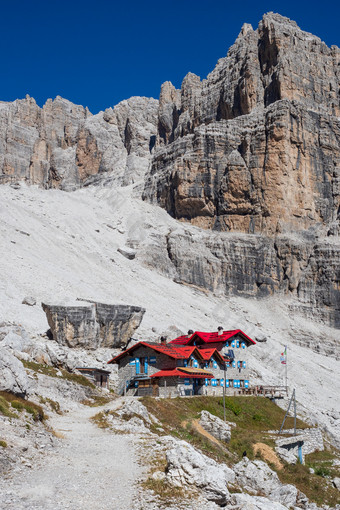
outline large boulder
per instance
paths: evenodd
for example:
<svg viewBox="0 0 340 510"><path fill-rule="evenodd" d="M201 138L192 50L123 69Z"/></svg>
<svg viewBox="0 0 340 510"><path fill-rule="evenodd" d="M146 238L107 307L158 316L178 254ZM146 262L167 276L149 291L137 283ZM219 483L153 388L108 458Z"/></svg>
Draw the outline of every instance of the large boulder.
<svg viewBox="0 0 340 510"><path fill-rule="evenodd" d="M70 347L82 347L88 349L96 349L100 347L105 347L112 348L119 347L127 342L134 332L139 326L145 312L144 308L127 305L113 305L89 301L72 306L60 305L50 305L42 303L43 310L45 311L52 334L54 340L61 344Z"/></svg>
<svg viewBox="0 0 340 510"><path fill-rule="evenodd" d="M264 494L272 501L278 502L288 507L288 508L298 506L304 508L308 501L305 495L292 485L283 485L280 481L277 474L264 462L259 460L250 461L246 456L242 461L237 464L233 467L236 477L236 482L249 493L260 493Z"/></svg>
<svg viewBox="0 0 340 510"><path fill-rule="evenodd" d="M136 416L140 417L144 420L150 425L154 420L151 419L147 409L142 403L135 399L126 401L122 407L117 411L117 415L121 417L125 417L132 418Z"/></svg>
<svg viewBox="0 0 340 510"><path fill-rule="evenodd" d="M185 441L179 441L174 447L170 448L166 455L167 463L167 478L168 482L177 487L188 486L195 486L202 490L205 496L208 500L213 501L220 505L225 505L229 499L228 483L233 483L235 480L234 472L225 465L218 463L199 452Z"/></svg>
<svg viewBox="0 0 340 510"><path fill-rule="evenodd" d="M0 391L4 391L12 393L22 397L25 397L29 389L29 380L22 362L17 359L9 350L5 349L1 349L0 362Z"/></svg>
<svg viewBox="0 0 340 510"><path fill-rule="evenodd" d="M201 410L200 424L203 428L218 440L226 442L230 442L231 436L231 426L235 426L235 424L230 422L225 422L216 416L213 415L204 409L202 412Z"/></svg>

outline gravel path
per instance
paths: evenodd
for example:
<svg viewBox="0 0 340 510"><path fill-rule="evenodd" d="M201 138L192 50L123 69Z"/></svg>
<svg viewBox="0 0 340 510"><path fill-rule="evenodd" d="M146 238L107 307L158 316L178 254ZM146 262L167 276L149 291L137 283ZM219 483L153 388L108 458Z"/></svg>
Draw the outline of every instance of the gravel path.
<svg viewBox="0 0 340 510"><path fill-rule="evenodd" d="M117 510L123 508L128 509L132 507L134 484L140 472L133 450L132 438L128 435L115 435L92 424L90 418L101 409L82 406L62 416L54 416L51 422L54 429L62 433L65 437L58 446L49 453L34 461L31 468L23 466L16 467L6 479L0 480L0 508L23 510L48 510L63 509L78 510L88 508L92 510ZM107 407L114 408L118 403L114 403Z"/></svg>

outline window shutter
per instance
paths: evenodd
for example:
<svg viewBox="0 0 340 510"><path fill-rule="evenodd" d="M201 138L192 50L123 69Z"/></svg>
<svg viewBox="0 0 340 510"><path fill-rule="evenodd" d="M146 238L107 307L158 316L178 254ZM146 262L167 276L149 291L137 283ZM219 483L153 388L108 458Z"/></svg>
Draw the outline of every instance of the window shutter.
<svg viewBox="0 0 340 510"><path fill-rule="evenodd" d="M135 358L136 366L136 375L140 374L140 362L139 358Z"/></svg>

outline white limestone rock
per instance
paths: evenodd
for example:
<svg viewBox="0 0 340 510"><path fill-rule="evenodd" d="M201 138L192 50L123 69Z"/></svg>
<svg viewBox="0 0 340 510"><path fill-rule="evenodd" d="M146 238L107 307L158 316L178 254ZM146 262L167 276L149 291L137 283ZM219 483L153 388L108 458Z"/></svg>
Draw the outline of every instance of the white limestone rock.
<svg viewBox="0 0 340 510"><path fill-rule="evenodd" d="M256 496L252 496L248 494L242 494L234 494L232 497L232 501L230 505L228 505L228 509L233 510L288 510L288 506L283 506L281 503L275 502L263 497Z"/></svg>
<svg viewBox="0 0 340 510"><path fill-rule="evenodd" d="M333 486L336 488L340 491L340 479L339 477L335 477L332 481Z"/></svg>
<svg viewBox="0 0 340 510"><path fill-rule="evenodd" d="M219 464L196 450L196 449L184 441L179 441L175 446L168 450L166 455L167 463L167 481L176 487L189 486L193 485L202 490L207 499L221 505L227 504L229 498L228 483L233 483L235 480L235 473L224 464Z"/></svg>
<svg viewBox="0 0 340 510"><path fill-rule="evenodd" d="M26 336L22 336L18 334L13 331L9 331L9 332L4 338L1 342L0 345L1 348L6 347L12 349L16 351L23 351L24 347L25 347L29 344L28 340Z"/></svg>
<svg viewBox="0 0 340 510"><path fill-rule="evenodd" d="M236 477L237 483L250 493L256 493L260 492L265 494L272 501L278 502L288 507L288 508L297 506L298 504L303 507L308 501L304 494L300 492L297 488L292 485L282 485L277 475L265 462L258 460L251 461L245 456L242 461L237 464L233 467Z"/></svg>
<svg viewBox="0 0 340 510"><path fill-rule="evenodd" d="M16 358L8 349L1 349L0 366L0 390L10 392L16 394L20 396L25 397L29 389L30 384L24 367L21 361Z"/></svg>
<svg viewBox="0 0 340 510"><path fill-rule="evenodd" d="M116 250L126 258L130 260L133 260L136 256L136 251L128 247L127 247L123 246L125 247L120 247Z"/></svg>
<svg viewBox="0 0 340 510"><path fill-rule="evenodd" d="M231 427L236 425L235 423L225 422L216 416L212 415L208 411L204 410L201 413L200 424L203 428L217 439L226 442L230 442L231 436Z"/></svg>
<svg viewBox="0 0 340 510"><path fill-rule="evenodd" d="M33 306L36 305L36 298L35 298L32 296L27 296L23 299L22 304L25 304L29 306Z"/></svg>
<svg viewBox="0 0 340 510"><path fill-rule="evenodd" d="M142 417L145 421L146 422L151 425L151 424L153 420L151 419L147 409L142 403L137 400L134 400L130 399L132 400L127 400L124 404L117 412L117 414L121 417L125 416L130 417L137 416L135 415Z"/></svg>

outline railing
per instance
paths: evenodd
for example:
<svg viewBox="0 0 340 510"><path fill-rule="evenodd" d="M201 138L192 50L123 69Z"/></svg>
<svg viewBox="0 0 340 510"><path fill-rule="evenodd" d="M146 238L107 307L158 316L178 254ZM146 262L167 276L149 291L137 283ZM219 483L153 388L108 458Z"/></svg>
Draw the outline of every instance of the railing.
<svg viewBox="0 0 340 510"><path fill-rule="evenodd" d="M248 388L241 388L239 392L241 394L248 395L263 396L271 398L283 398L284 394L287 394L287 386L278 386L280 385L273 386L265 385L267 386L259 385L261 386L256 386Z"/></svg>

